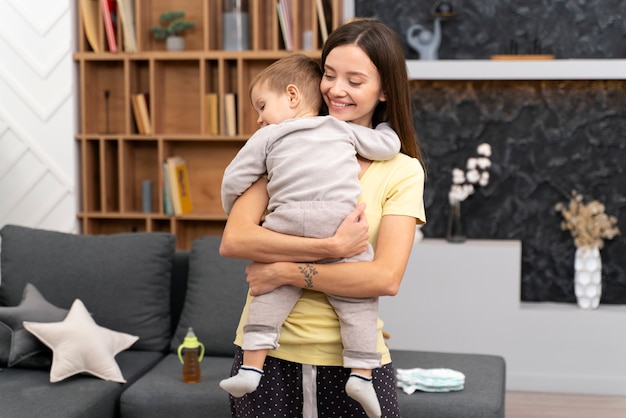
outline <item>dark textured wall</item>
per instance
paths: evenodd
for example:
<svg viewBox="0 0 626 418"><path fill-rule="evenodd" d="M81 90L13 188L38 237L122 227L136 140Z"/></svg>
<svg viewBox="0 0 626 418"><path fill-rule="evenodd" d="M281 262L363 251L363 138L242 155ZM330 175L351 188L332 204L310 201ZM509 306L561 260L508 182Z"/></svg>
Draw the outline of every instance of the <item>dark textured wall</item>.
<svg viewBox="0 0 626 418"><path fill-rule="evenodd" d="M511 41L517 42L519 53L533 53L536 39L542 52L552 54L559 58L617 58L626 57L626 1L622 0L474 0L470 1L452 0L451 4L457 13L455 17L442 22L443 34L439 55L440 59L484 59L496 54L506 54L510 52ZM404 43L407 29L413 24L432 25L431 11L438 2L434 0L355 0L355 16L375 17L393 27L401 36ZM419 55L405 44L405 52L408 59L416 59Z"/></svg>
<svg viewBox="0 0 626 418"><path fill-rule="evenodd" d="M626 304L626 178L623 171L626 160L626 81L413 81L415 124L428 160L428 179L425 192L428 223L423 229L426 237L445 237L448 211L447 195L450 185L452 168L462 166L480 142L489 142L493 148L491 183L461 204L468 238L522 239L522 274L521 293L523 301L575 302L573 287L573 260L575 248L569 232L560 230L561 215L554 210L556 202L568 202L571 190L576 189L589 200L593 198L605 203L607 213L618 217L622 235L605 243L603 251L603 304ZM569 1L527 2L505 1L463 2L457 20L445 23L464 27L466 35L444 41L440 56L452 58L483 58L494 53L501 53L510 40L505 29L515 27L518 34L535 32L537 28L570 28L550 52L563 57L623 56L625 2L608 1L588 2ZM391 25L404 25L415 16L426 16L434 2L407 1L394 3L356 0L356 16L375 16ZM384 11L388 19L367 11ZM526 29L521 24L524 20L529 24Z"/></svg>
<svg viewBox="0 0 626 418"><path fill-rule="evenodd" d="M571 190L576 189L586 197L605 202L607 214L618 216L622 236L606 242L602 252L604 289L602 303L626 303L626 180L624 169L626 162L626 81L476 81L414 81L415 124L428 160L428 179L425 194L428 222L423 230L426 237L445 237L448 211L447 197L453 167L463 167L468 156L474 156L476 147L481 142L491 143L493 153L490 185L480 188L461 205L466 235L471 238L522 239L522 300L574 302L573 283L573 259L575 247L569 233L560 229L561 215L553 209L556 202L568 202Z"/></svg>

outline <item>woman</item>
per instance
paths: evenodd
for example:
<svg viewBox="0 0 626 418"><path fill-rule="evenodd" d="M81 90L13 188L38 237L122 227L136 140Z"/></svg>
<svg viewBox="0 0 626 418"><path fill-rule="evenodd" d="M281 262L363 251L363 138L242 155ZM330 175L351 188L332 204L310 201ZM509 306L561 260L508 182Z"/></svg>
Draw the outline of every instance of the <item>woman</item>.
<svg viewBox="0 0 626 418"><path fill-rule="evenodd" d="M224 232L221 249L221 255L256 260L247 268L250 296L262 294L287 284L304 288L304 293L281 329L280 347L270 352L259 387L255 392L231 401L233 417L274 416L366 416L360 405L347 396L344 389L350 371L342 367L342 348L338 319L323 293L352 297L394 296L398 291L412 246L416 224L424 223L423 194L424 171L410 110L410 93L402 47L396 34L382 23L372 20L358 20L342 26L331 33L322 51L323 77L320 88L330 114L336 118L370 127L386 120L396 131L402 142L401 153L390 160L374 162L359 158L363 203L342 223L335 236L325 239L312 239L278 234L258 226L268 202L264 181L257 182L235 201ZM374 384L383 417L399 416L391 358L382 338L382 321L379 321L378 351L382 353L383 366L373 372ZM370 262L327 264L308 263L321 259L353 256L366 250L368 240L375 249L375 259ZM247 304L243 312L235 343L240 346L242 327L247 317ZM239 348L232 368L235 373L241 364L241 351Z"/></svg>

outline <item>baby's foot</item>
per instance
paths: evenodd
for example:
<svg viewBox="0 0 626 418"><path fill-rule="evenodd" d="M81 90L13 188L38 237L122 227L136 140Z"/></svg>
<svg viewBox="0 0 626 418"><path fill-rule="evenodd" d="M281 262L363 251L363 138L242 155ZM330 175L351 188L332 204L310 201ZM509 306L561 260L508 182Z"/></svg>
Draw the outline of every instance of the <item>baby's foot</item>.
<svg viewBox="0 0 626 418"><path fill-rule="evenodd" d="M238 398L255 391L260 383L260 380L263 374L263 371L254 367L248 366L241 366L239 372L235 375L227 379L222 380L219 384L220 387L228 392L233 396Z"/></svg>
<svg viewBox="0 0 626 418"><path fill-rule="evenodd" d="M373 385L371 377L367 377L356 373L352 373L347 382L345 389L348 396L360 403L369 418L377 418L381 417L381 409Z"/></svg>

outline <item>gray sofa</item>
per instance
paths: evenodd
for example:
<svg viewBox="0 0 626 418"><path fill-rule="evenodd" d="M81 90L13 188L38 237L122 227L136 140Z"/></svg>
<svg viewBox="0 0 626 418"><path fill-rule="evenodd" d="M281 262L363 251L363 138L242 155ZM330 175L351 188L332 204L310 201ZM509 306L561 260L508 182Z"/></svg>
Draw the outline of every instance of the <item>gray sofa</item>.
<svg viewBox="0 0 626 418"><path fill-rule="evenodd" d="M218 387L218 382L229 375L234 351L232 341L247 289L243 270L248 261L219 257L219 237L205 237L195 240L189 252L175 250L174 236L166 233L133 233L102 236L74 235L10 225L1 228L0 279L0 416L8 418L44 416L50 418L95 417L152 418L182 416L187 417L230 417L228 394ZM126 383L105 380L86 374L78 374L55 383L50 382L51 351L42 344L25 343L24 330L19 330L16 319L54 323L52 314L48 319L23 317L29 314L22 299L28 282L35 287L47 303L67 311L75 299L81 299L98 326L140 337L135 344L114 356ZM452 393L416 393L409 395L398 392L403 417L474 417L487 418L504 417L505 365L501 357L464 354L392 351L395 366L400 368L423 367L449 367L466 373L465 390ZM195 384L185 384L180 377L182 368L175 352L190 325L207 348L202 364L202 382Z"/></svg>

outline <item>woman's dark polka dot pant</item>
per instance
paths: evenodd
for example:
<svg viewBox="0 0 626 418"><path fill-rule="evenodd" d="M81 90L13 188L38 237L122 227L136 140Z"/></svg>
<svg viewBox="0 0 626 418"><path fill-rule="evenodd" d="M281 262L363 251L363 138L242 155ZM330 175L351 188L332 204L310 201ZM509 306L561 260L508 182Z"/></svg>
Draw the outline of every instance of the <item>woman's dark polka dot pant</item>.
<svg viewBox="0 0 626 418"><path fill-rule="evenodd" d="M303 384L302 365L274 358L267 357L264 367L264 374L256 391L241 398L231 398L231 411L234 418L280 417L289 418L303 417ZM316 366L317 416L321 418L337 418L366 417L365 413L359 404L346 395L344 388L351 370L341 367ZM374 384L384 418L400 417L397 401L396 383L392 364L387 364L373 371ZM236 373L242 362L243 353L239 348L234 359L232 374Z"/></svg>

